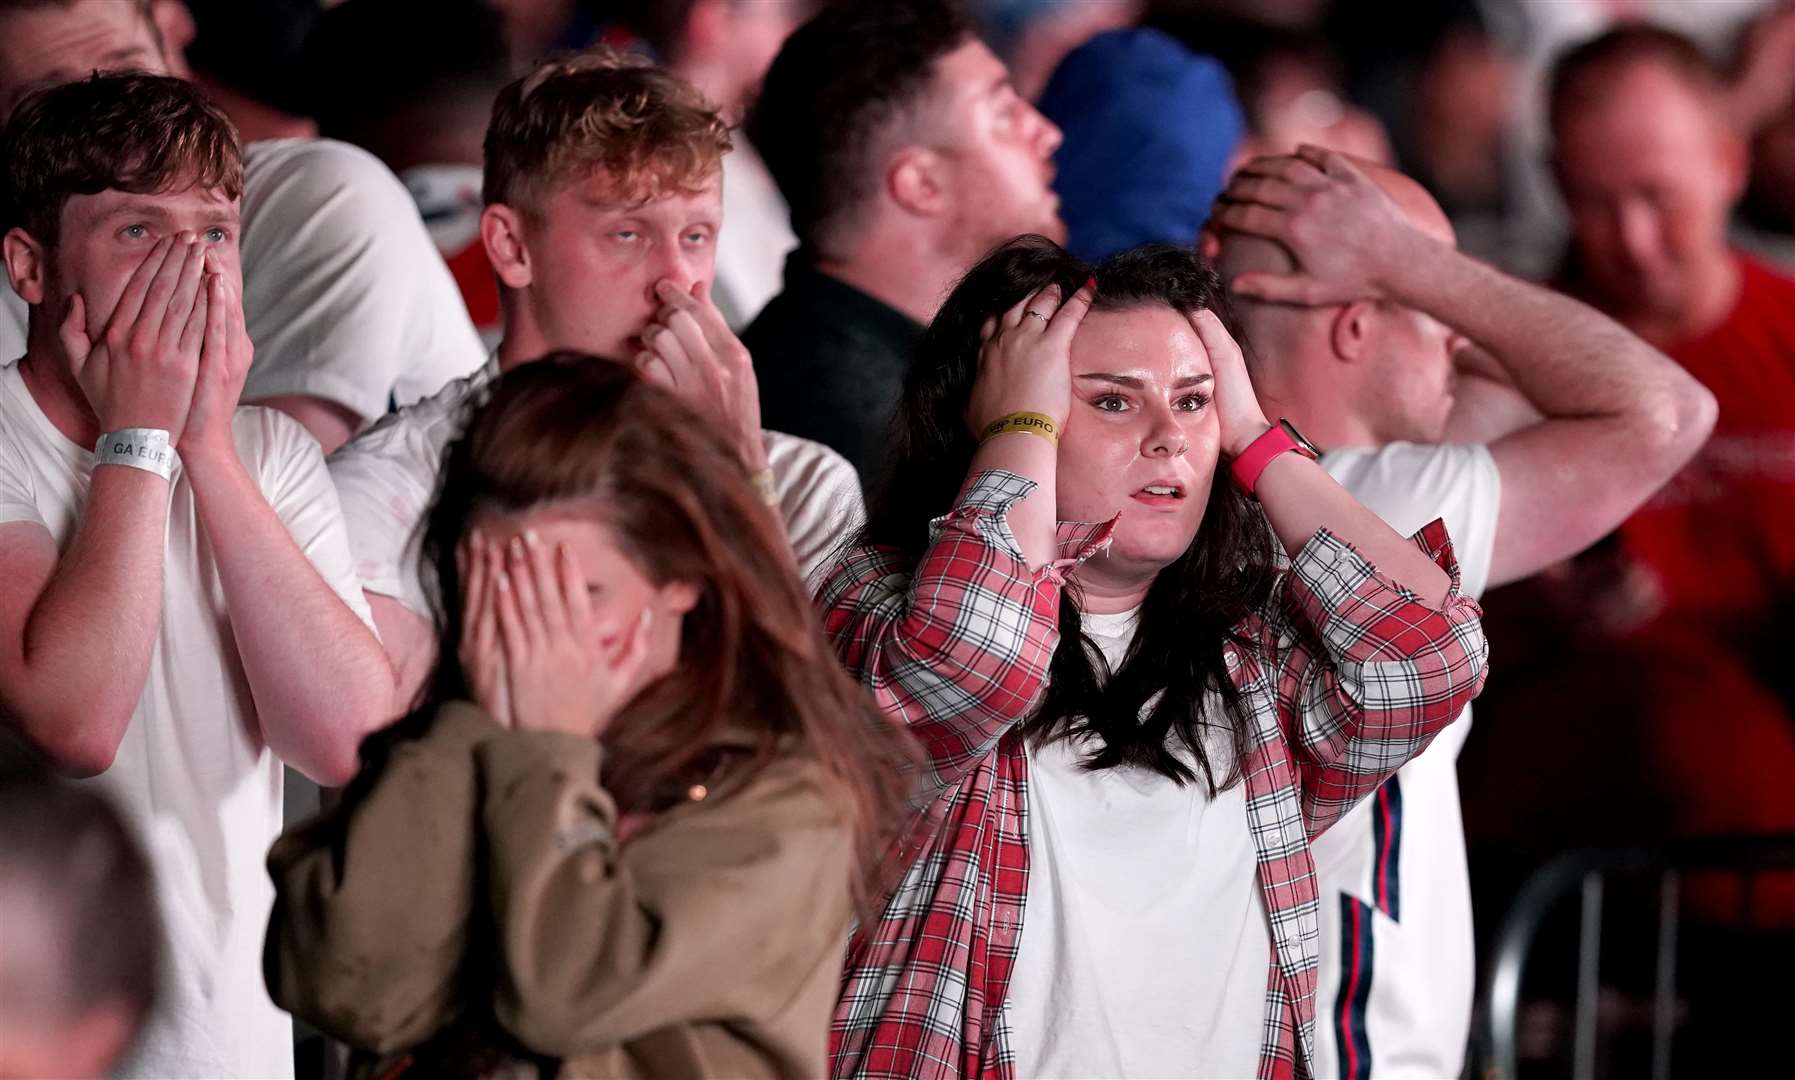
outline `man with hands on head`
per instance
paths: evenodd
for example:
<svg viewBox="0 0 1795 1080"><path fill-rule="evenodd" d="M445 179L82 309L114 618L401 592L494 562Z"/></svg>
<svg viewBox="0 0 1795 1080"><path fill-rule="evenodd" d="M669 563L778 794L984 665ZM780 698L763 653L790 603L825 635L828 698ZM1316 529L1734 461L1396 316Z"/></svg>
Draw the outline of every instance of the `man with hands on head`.
<svg viewBox="0 0 1795 1080"><path fill-rule="evenodd" d="M1400 533L1441 517L1452 535L1466 595L1527 577L1586 548L1616 527L1691 458L1715 424L1715 399L1671 360L1596 310L1541 287L1521 282L1456 251L1448 219L1422 187L1398 172L1306 146L1295 155L1255 159L1238 171L1209 222L1252 348L1253 383L1267 411L1293 417L1325 450L1320 462L1344 487ZM1455 726L1314 844L1322 891L1322 942L1316 1077L1448 1076L1462 1071L1474 988L1473 930L1455 761L1469 724Z"/></svg>
<svg viewBox="0 0 1795 1080"><path fill-rule="evenodd" d="M760 428L758 389L749 355L710 299L717 236L722 226L721 161L730 148L730 134L715 108L694 89L643 58L603 47L540 67L500 92L486 136L482 239L499 281L507 331L487 368L390 417L331 456L331 472L340 492L363 586L400 680L399 709L409 706L435 655L430 576L419 564L415 537L435 491L445 450L462 429L466 412L496 375L558 350L573 350L625 363L682 398L707 422L726 432L762 497L778 511L801 573L812 577L863 514L853 467L825 446Z"/></svg>
<svg viewBox="0 0 1795 1080"><path fill-rule="evenodd" d="M163 76L119 75L68 83L25 100L0 135L0 223L8 281L30 308L25 357L0 368L0 706L4 722L55 768L105 787L146 841L166 912L171 981L130 1071L142 1075L291 1075L290 1025L261 988L260 933L273 895L260 861L281 825L283 760L324 784L343 784L355 771L360 738L389 716L393 681L355 580L338 503L314 439L283 413L237 406L253 352L244 327L238 241L241 156L230 122L187 83Z"/></svg>

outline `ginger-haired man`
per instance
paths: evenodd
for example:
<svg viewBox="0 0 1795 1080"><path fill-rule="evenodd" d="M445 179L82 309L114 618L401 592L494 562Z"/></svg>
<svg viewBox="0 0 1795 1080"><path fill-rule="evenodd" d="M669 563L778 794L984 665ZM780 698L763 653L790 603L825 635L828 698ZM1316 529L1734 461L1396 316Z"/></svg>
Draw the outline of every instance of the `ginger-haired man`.
<svg viewBox="0 0 1795 1080"><path fill-rule="evenodd" d="M481 238L500 282L506 332L486 369L385 420L332 456L331 469L342 496L362 580L407 700L421 684L435 650L429 597L413 540L434 491L444 449L458 435L465 407L494 375L558 350L575 350L633 365L686 399L701 416L731 432L745 466L784 522L800 571L813 574L862 515L857 479L847 461L820 444L760 429L758 390L748 352L729 329L709 295L721 218L721 163L732 142L718 111L692 87L640 57L603 47L567 60L549 63L507 86L496 101L486 140Z"/></svg>

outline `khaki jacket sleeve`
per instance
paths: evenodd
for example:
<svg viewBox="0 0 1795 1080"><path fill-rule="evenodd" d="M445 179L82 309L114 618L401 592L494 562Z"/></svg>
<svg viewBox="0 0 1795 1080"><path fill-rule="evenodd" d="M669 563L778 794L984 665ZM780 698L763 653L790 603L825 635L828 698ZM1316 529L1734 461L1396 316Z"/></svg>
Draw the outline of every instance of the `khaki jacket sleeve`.
<svg viewBox="0 0 1795 1080"><path fill-rule="evenodd" d="M776 758L738 791L670 810L621 849L615 839L616 807L598 783L601 748L591 740L549 733L522 733L482 744L476 752L486 793L481 822L491 859L490 894L500 953L500 974L494 992L495 1017L521 1042L540 1053L563 1057L588 1053L677 1025L713 1023L750 1028L779 1015L822 966L838 971L851 915L850 878L854 855L849 815L815 762L799 757Z"/></svg>
<svg viewBox="0 0 1795 1080"><path fill-rule="evenodd" d="M268 867L277 891L264 952L265 977L274 1002L354 1047L381 1053L413 1045L431 1036L461 1010L460 979L475 891L477 782L473 746L504 731L475 707L445 706L423 738L397 743L365 794L280 837L269 854Z"/></svg>

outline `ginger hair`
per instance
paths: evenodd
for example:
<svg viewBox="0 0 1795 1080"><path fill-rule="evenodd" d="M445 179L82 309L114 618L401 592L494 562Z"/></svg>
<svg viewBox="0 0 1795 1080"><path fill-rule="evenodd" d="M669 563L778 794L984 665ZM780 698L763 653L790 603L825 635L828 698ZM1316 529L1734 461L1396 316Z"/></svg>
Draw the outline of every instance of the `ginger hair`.
<svg viewBox="0 0 1795 1080"><path fill-rule="evenodd" d="M606 180L608 197L622 204L639 204L671 194L695 194L720 172L722 158L732 147L731 135L716 106L692 86L640 56L601 46L565 59L549 62L506 86L496 99L485 139L484 201L532 209L557 188L598 174Z"/></svg>

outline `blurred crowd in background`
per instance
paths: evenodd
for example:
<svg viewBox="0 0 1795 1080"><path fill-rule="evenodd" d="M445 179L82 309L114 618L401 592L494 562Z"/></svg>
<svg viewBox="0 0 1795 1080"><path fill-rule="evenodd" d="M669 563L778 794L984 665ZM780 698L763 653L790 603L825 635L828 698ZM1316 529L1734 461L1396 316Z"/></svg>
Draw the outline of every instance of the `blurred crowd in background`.
<svg viewBox="0 0 1795 1080"><path fill-rule="evenodd" d="M1484 597L1493 673L1458 764L1482 939L1530 871L1567 848L1706 836L1795 833L1795 624L1789 604L1795 561L1795 310L1767 314L1784 328L1752 355L1696 349L1739 301L1738 272L1795 275L1795 4L1742 0L977 0L970 4L1020 96L1038 104L1080 154L1060 157L1060 193L1104 185L1137 154L1168 162L1186 212L1128 224L1127 235L1195 245L1210 207L1240 163L1312 144L1397 168L1420 182L1445 210L1460 249L1526 279L1547 282L1604 310L1687 367L1722 399L1716 442L1619 536L1539 576ZM486 345L502 339L499 287L480 237L485 130L496 93L541 57L602 43L648 53L740 120L785 38L822 5L818 0L156 0L152 11L170 49L249 140L327 137L374 154L406 185ZM714 299L733 328L744 331L786 284L786 256L798 246L773 177L742 130L728 159ZM1622 91L1549 81L1556 59L1612 27L1635 22L1665 28L1694 43L1702 75L1633 79ZM1753 895L1696 887L1689 904L1716 917L1746 907L1751 922L1795 927L1795 887L1769 879ZM1092 200L1065 199L1069 248L1086 259L1103 255L1114 220L1077 214ZM1686 316L1717 272L1730 282L1716 318ZM1679 73L1676 43L1637 46Z"/></svg>
<svg viewBox="0 0 1795 1080"><path fill-rule="evenodd" d="M1555 56L1620 21L1649 21L1693 38L1731 76L1739 131L1750 143L1750 169L1735 223L1738 243L1787 264L1795 255L1795 19L1771 0L1553 0L1397 0L983 0L971 4L1023 96L1037 101L1062 58L1098 33L1128 26L1153 26L1224 67L1245 127L1238 159L1316 143L1395 165L1423 182L1449 212L1464 250L1528 277L1549 276L1567 240L1565 213L1550 181L1545 76ZM739 109L783 39L817 0L752 0L732 5L700 0L192 0L166 5L169 37L185 42L195 76L229 109L248 139L322 133L369 147L404 175L433 210L446 195L426 166L477 165L486 104L512 71L542 55L599 42L632 43L653 51L723 104ZM452 249L457 235L445 227L440 238Z"/></svg>

